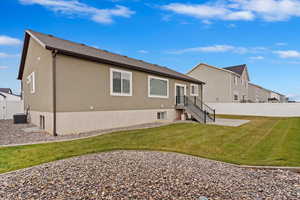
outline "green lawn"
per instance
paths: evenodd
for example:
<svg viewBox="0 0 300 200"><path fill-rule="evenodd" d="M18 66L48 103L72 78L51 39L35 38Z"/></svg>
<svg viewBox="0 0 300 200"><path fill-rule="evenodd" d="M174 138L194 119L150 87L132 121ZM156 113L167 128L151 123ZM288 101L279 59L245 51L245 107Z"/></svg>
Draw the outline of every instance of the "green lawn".
<svg viewBox="0 0 300 200"><path fill-rule="evenodd" d="M239 164L256 165L291 166L300 166L300 118L276 118L252 117L238 116L240 117L226 116L231 118L250 119L251 122L240 127L223 127L219 126L185 123L181 123L155 128L131 131L123 131L91 138L65 142L31 145L25 146L0 148L0 173L11 171L69 157L98 152L127 149L146 150L153 150L177 152L194 155L206 158Z"/></svg>

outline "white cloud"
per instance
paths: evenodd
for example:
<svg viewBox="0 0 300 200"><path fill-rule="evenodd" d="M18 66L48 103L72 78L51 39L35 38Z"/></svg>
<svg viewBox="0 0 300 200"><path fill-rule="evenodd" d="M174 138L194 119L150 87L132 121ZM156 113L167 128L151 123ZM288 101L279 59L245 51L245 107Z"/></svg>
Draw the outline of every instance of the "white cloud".
<svg viewBox="0 0 300 200"><path fill-rule="evenodd" d="M234 49L234 47L229 45L216 45L212 46L208 46L200 47L189 48L173 51L168 52L168 53L173 54L181 54L193 52L202 52L211 53L222 52L226 52L230 51Z"/></svg>
<svg viewBox="0 0 300 200"><path fill-rule="evenodd" d="M279 57L284 58L300 58L300 52L293 50L287 50L285 51L273 51L273 53L277 54Z"/></svg>
<svg viewBox="0 0 300 200"><path fill-rule="evenodd" d="M226 27L231 28L236 28L237 27L236 24L230 24Z"/></svg>
<svg viewBox="0 0 300 200"><path fill-rule="evenodd" d="M201 19L220 20L241 20L248 21L253 20L257 18L261 19L265 21L284 21L289 19L292 17L300 17L300 0L226 0L228 1L220 0L211 0L206 3L200 4L173 3L162 6L163 9L171 11L175 13L189 16Z"/></svg>
<svg viewBox="0 0 300 200"><path fill-rule="evenodd" d="M10 56L10 55L6 53L0 52L0 58L5 58Z"/></svg>
<svg viewBox="0 0 300 200"><path fill-rule="evenodd" d="M8 67L6 66L0 66L0 70L8 69Z"/></svg>
<svg viewBox="0 0 300 200"><path fill-rule="evenodd" d="M132 16L135 12L124 6L117 5L115 8L109 9L99 9L80 2L77 0L19 0L22 4L26 5L37 4L45 7L55 12L57 12L68 15L74 15L87 16L92 20L98 23L106 24L110 24L113 23L113 17L123 17L128 18Z"/></svg>
<svg viewBox="0 0 300 200"><path fill-rule="evenodd" d="M236 7L237 9L246 10L250 11L256 14L256 16L261 18L266 21L283 21L287 20L292 17L300 17L300 1L298 0L230 0Z"/></svg>
<svg viewBox="0 0 300 200"><path fill-rule="evenodd" d="M254 60L263 60L265 58L262 56L252 56L254 57L249 57L249 59Z"/></svg>
<svg viewBox="0 0 300 200"><path fill-rule="evenodd" d="M9 54L1 52L0 53L0 58L5 58L12 57L16 57L20 55L16 54Z"/></svg>
<svg viewBox="0 0 300 200"><path fill-rule="evenodd" d="M0 35L0 45L17 45L21 44L21 41L18 39L3 35Z"/></svg>
<svg viewBox="0 0 300 200"><path fill-rule="evenodd" d="M209 20L202 20L202 23L208 25L212 24L213 23Z"/></svg>
<svg viewBox="0 0 300 200"><path fill-rule="evenodd" d="M286 46L288 44L283 42L279 42L274 44L277 46Z"/></svg>
<svg viewBox="0 0 300 200"><path fill-rule="evenodd" d="M166 53L173 54L181 54L194 52L213 53L220 53L229 52L238 54L255 53L259 53L267 50L263 47L241 47L230 45L214 45L212 46L204 46L189 48L187 48L179 50L171 51L170 51Z"/></svg>
<svg viewBox="0 0 300 200"><path fill-rule="evenodd" d="M181 14L194 17L201 19L207 20L210 19L233 20L252 20L253 16L251 12L246 11L242 11L234 12L222 5L214 4L192 4L174 3L170 3L172 4L164 5L162 8L166 10L172 11L178 14Z"/></svg>
<svg viewBox="0 0 300 200"><path fill-rule="evenodd" d="M237 12L233 12L226 14L228 15L223 16L223 19L226 20L249 20L249 21L254 19L254 16L252 12L248 11L239 11Z"/></svg>
<svg viewBox="0 0 300 200"><path fill-rule="evenodd" d="M139 50L138 53L145 54L150 53L148 51L144 50Z"/></svg>

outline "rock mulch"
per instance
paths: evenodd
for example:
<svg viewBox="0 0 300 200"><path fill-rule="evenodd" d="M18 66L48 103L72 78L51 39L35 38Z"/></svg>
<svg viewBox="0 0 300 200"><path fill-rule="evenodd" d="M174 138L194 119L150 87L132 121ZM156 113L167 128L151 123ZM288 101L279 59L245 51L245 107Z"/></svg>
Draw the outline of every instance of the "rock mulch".
<svg viewBox="0 0 300 200"><path fill-rule="evenodd" d="M41 134L37 133L29 133L25 135L25 132L21 129L33 127L35 126L28 124L13 124L13 120L0 120L0 145L12 144L16 142L31 141L33 141Z"/></svg>
<svg viewBox="0 0 300 200"><path fill-rule="evenodd" d="M84 138L89 137L100 135L117 131L130 130L157 127L168 124L159 122L155 123L143 124L134 126L118 128L102 130L98 130L87 132L77 134L73 134L60 136L54 136L42 131L26 132L22 130L25 128L35 127L34 125L28 124L13 124L13 120L0 120L0 146L7 145L11 145L30 144L57 141L64 141L68 140Z"/></svg>
<svg viewBox="0 0 300 200"><path fill-rule="evenodd" d="M58 161L6 174L0 175L0 199L198 199L220 199L224 200L231 199L252 199L256 200L265 199L290 199L300 199L299 189L300 181L300 175L289 171L279 170L258 170L239 168L229 164L208 160L182 154L162 152L136 151L115 151L105 153L95 154L72 158Z"/></svg>

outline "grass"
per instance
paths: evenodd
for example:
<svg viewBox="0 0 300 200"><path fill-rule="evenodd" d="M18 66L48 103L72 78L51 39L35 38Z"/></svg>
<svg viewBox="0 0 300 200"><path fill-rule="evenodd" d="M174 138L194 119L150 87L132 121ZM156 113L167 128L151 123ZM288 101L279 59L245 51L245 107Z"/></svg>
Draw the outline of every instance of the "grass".
<svg viewBox="0 0 300 200"><path fill-rule="evenodd" d="M234 116L226 116L227 118L250 119L251 122L240 127L227 127L208 125L185 123L174 124L162 127L138 130L117 132L105 135L90 138L71 141L13 147L4 147L0 148L0 173L11 171L69 157L82 155L92 153L116 150L152 150L177 152L217 160L238 164L255 165L290 166L300 166L300 118L278 118L256 117Z"/></svg>

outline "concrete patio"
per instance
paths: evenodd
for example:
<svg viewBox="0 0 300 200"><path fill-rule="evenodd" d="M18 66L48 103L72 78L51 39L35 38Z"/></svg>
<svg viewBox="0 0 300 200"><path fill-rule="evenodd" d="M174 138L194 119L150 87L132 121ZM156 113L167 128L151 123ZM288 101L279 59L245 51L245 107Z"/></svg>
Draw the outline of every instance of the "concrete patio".
<svg viewBox="0 0 300 200"><path fill-rule="evenodd" d="M223 126L227 126L236 127L246 124L250 122L250 120L246 120L234 119L216 118L215 122L209 122L206 124L216 125Z"/></svg>

